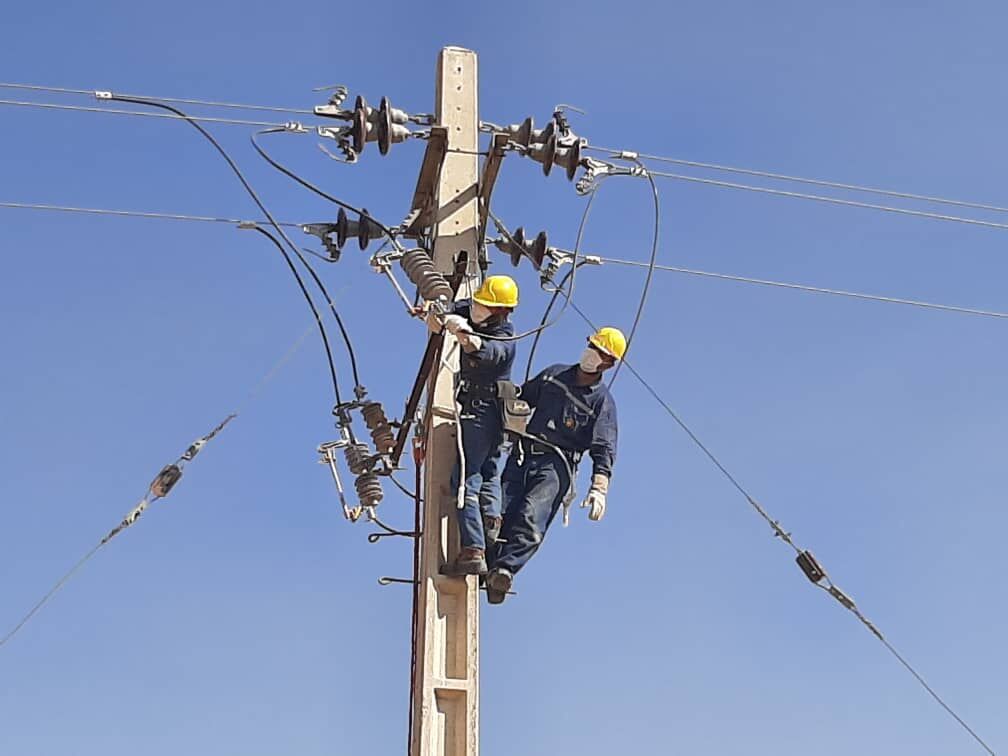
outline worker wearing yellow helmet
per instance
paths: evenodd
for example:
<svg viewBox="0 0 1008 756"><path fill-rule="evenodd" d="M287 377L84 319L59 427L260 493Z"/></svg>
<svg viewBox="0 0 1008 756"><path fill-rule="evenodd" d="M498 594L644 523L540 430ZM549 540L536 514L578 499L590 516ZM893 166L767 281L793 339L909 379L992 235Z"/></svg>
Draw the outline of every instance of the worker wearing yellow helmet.
<svg viewBox="0 0 1008 756"><path fill-rule="evenodd" d="M515 575L537 551L547 530L561 506L569 504L578 463L586 451L592 462L592 484L582 504L592 521L602 520L606 509L606 498L616 453L617 439L617 419L615 402L602 378L604 372L624 357L627 341L621 330L605 326L589 336L587 346L577 364L559 364L548 367L522 386L520 395L534 410L524 435L515 444L502 476L504 516L499 547L491 552L487 589L490 603L501 603L510 589Z"/></svg>
<svg viewBox="0 0 1008 756"><path fill-rule="evenodd" d="M464 465L457 463L453 476L453 489L464 488L462 505L458 512L461 547L458 557L444 568L446 575L486 574L486 549L497 540L501 525L501 474L504 461L504 434L497 390L498 381L509 381L515 354L514 329L508 317L518 303L518 287L513 279L505 275L494 275L487 278L469 300L457 301L448 315L429 315L427 321L431 330L438 331L442 328L456 337L461 348L457 393L460 410Z"/></svg>

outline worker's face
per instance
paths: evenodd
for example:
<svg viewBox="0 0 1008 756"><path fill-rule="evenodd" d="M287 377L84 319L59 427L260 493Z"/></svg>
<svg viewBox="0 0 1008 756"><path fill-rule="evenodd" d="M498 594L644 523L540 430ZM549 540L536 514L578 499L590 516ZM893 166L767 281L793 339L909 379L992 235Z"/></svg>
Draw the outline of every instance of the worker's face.
<svg viewBox="0 0 1008 756"><path fill-rule="evenodd" d="M589 343L583 354L580 362L580 366L583 371L590 374L601 373L615 365L615 359L590 342Z"/></svg>

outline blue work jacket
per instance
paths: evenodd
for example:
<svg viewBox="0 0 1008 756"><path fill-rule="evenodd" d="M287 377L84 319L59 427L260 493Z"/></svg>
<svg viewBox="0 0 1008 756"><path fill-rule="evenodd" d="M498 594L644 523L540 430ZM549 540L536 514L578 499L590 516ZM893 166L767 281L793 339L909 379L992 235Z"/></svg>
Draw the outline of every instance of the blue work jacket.
<svg viewBox="0 0 1008 756"><path fill-rule="evenodd" d="M515 342L494 340L483 338L481 348L473 352L461 351L459 376L461 381L475 387L484 388L494 387L498 380L510 380L512 366L515 356ZM470 300L460 300L454 303L452 312L465 318L472 326L475 333L481 336L514 336L514 327L508 319L501 320L493 318L488 323L476 324L471 321Z"/></svg>
<svg viewBox="0 0 1008 756"><path fill-rule="evenodd" d="M615 401L602 379L586 386L577 385L577 365L556 364L545 369L522 386L520 396L535 409L527 427L529 433L561 448L573 452L578 458L587 451L593 462L593 473L611 477L617 447L617 419Z"/></svg>

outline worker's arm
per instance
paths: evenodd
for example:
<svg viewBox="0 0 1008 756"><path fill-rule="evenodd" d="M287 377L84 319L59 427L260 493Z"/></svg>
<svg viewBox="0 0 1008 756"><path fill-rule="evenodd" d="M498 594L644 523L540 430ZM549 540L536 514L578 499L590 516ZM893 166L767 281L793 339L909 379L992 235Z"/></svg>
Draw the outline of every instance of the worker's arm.
<svg viewBox="0 0 1008 756"><path fill-rule="evenodd" d="M607 396L598 409L589 454L593 463L593 480L600 475L611 479L616 453L618 429L615 403L611 396Z"/></svg>

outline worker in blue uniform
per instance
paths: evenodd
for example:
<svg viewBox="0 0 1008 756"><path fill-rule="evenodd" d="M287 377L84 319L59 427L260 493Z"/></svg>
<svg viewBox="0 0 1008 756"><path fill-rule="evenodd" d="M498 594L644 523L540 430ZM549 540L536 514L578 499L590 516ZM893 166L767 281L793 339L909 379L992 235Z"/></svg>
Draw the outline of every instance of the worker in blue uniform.
<svg viewBox="0 0 1008 756"><path fill-rule="evenodd" d="M489 602L496 604L503 601L517 573L536 552L560 507L568 503L578 463L586 451L592 460L592 484L581 506L588 509L589 520L602 520L616 452L617 438L616 403L602 379L602 374L624 356L627 340L617 328L605 327L592 334L578 365L551 365L522 386L520 396L534 409L526 430L529 438L523 437L516 441L503 473L504 516L499 547L491 552L490 571L486 579Z"/></svg>
<svg viewBox="0 0 1008 756"><path fill-rule="evenodd" d="M495 542L501 527L501 474L505 458L503 448L505 441L496 382L509 380L515 355L514 328L508 318L518 302L518 287L511 277L503 275L488 276L470 299L456 302L449 315L428 317L428 325L435 331L441 328L456 336L461 348L457 395L460 410L463 464L457 462L452 479L453 491L463 486L463 499L458 515L461 549L455 560L444 567L443 572L450 575L487 574L486 549Z"/></svg>

